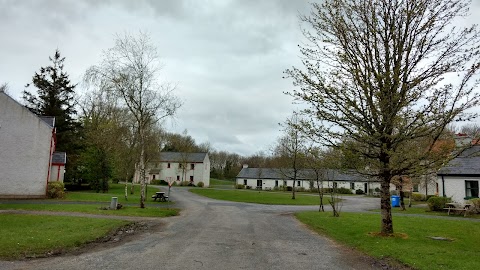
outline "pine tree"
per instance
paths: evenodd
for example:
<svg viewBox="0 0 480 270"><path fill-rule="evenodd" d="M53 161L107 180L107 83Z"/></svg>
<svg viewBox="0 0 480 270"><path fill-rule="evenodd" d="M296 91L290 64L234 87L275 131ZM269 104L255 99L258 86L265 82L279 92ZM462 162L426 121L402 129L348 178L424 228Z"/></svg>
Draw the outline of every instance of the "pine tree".
<svg viewBox="0 0 480 270"><path fill-rule="evenodd" d="M74 118L77 112L75 109L75 91L76 84L72 84L68 77L68 75L64 70L64 65L65 57L62 57L58 48L53 57L48 57L51 62L49 66L40 68L39 72L36 72L32 79L32 83L36 90L36 94L25 90L23 92L23 98L25 102L25 106L34 113L40 116L54 116L55 120L56 136L57 140L56 147L56 151L67 152L68 164L73 165L78 144L77 136L80 124ZM67 177L69 174L68 167L73 168L67 165ZM27 88L32 85L26 84Z"/></svg>

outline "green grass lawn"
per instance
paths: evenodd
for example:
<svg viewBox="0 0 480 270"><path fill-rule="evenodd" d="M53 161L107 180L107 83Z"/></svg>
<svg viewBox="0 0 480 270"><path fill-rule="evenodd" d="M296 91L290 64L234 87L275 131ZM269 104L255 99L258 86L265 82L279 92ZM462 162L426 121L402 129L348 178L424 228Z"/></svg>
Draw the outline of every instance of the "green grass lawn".
<svg viewBox="0 0 480 270"><path fill-rule="evenodd" d="M236 183L235 182L234 180L222 180L211 178L210 181L210 186L216 186L221 185L223 186L228 185L232 186Z"/></svg>
<svg viewBox="0 0 480 270"><path fill-rule="evenodd" d="M340 242L356 248L377 258L393 258L416 269L480 269L480 261L477 256L480 252L480 223L466 220L450 220L409 216L393 216L394 231L404 237L383 237L375 236L369 233L380 231L380 216L375 214L347 213L341 213L340 218L334 218L330 212L321 213L317 212L303 212L295 214L298 219L320 233L328 236ZM444 237L453 241L442 241L434 240L428 237Z"/></svg>
<svg viewBox="0 0 480 270"><path fill-rule="evenodd" d="M1 239L0 244L0 259L16 259L24 257L40 256L49 252L74 248L103 236L112 230L129 223L126 221L106 219L98 219L75 217L45 216L34 215L0 214L1 225L0 230Z"/></svg>
<svg viewBox="0 0 480 270"><path fill-rule="evenodd" d="M190 192L214 199L232 201L265 204L288 205L319 205L319 198L313 194L306 194L296 193L296 200L291 200L292 192L275 192L267 191L245 190L226 190L204 189L191 189ZM323 203L328 204L328 200L325 195Z"/></svg>
<svg viewBox="0 0 480 270"><path fill-rule="evenodd" d="M141 208L137 206L125 206L118 210L100 210L101 205L95 204L40 204L0 204L0 210L5 210L9 209L22 210L51 211L76 212L103 215L128 216L149 217L165 217L178 215L179 211L178 209L167 209L151 207ZM104 207L108 207L107 203Z"/></svg>
<svg viewBox="0 0 480 270"><path fill-rule="evenodd" d="M128 185L128 202L125 198L125 190L124 192L125 185L121 184L110 184L110 187L108 193L96 192L91 190L83 191L73 191L69 192L67 191L65 200L70 201L86 201L109 202L111 199L111 197L118 197L118 202L122 204L136 202L140 202L140 186L135 184L134 189L134 194L130 194L130 190L131 184ZM155 194L159 189L152 187L148 186L147 189L146 202L153 202L151 196Z"/></svg>
<svg viewBox="0 0 480 270"><path fill-rule="evenodd" d="M392 209L392 213L395 214L399 213L400 214L420 214L424 215L441 216L448 216L447 211L430 211L428 207L427 206L423 207L412 207L410 208L407 206L405 211L401 210L401 208L399 207L393 207ZM469 215L464 218L468 219L469 218L480 219L480 215L476 214L478 215ZM464 214L452 214L451 212L450 217L464 217ZM377 209L376 210L372 210L372 211L377 212L381 212L379 211L381 210Z"/></svg>

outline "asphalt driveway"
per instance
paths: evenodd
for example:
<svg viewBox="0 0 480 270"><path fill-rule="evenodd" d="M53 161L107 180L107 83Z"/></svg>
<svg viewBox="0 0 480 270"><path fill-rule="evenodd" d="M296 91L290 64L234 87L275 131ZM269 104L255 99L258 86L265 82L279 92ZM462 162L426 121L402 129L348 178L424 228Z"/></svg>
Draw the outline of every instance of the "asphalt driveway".
<svg viewBox="0 0 480 270"><path fill-rule="evenodd" d="M175 206L183 209L181 216L163 219L166 224L161 231L146 233L135 240L110 248L88 252L78 255L71 255L42 259L12 262L0 262L0 269L210 269L365 269L377 269L372 259L342 247L330 240L311 231L293 217L291 212L308 209L317 210L316 206L275 206L219 201L195 195L182 188L174 188L170 195L176 202ZM362 211L378 207L379 199L358 197L346 197L342 211Z"/></svg>

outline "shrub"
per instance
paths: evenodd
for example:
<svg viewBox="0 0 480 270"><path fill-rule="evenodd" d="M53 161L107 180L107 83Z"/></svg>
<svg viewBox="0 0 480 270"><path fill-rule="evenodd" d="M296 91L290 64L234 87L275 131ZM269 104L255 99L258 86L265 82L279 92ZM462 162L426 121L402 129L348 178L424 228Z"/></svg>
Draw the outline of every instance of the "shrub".
<svg viewBox="0 0 480 270"><path fill-rule="evenodd" d="M197 186L200 187L204 187L204 183L201 181L199 182L198 182Z"/></svg>
<svg viewBox="0 0 480 270"><path fill-rule="evenodd" d="M247 189L251 189L252 187L247 185L246 188Z"/></svg>
<svg viewBox="0 0 480 270"><path fill-rule="evenodd" d="M188 181L181 181L179 184L179 186L187 186L191 183Z"/></svg>
<svg viewBox="0 0 480 270"><path fill-rule="evenodd" d="M151 180L151 181L150 183L154 185L168 185L168 182L167 182L163 180L155 179L157 180Z"/></svg>
<svg viewBox="0 0 480 270"><path fill-rule="evenodd" d="M64 184L61 182L48 182L47 189L47 194L48 198L63 198L65 195L64 188Z"/></svg>
<svg viewBox="0 0 480 270"><path fill-rule="evenodd" d="M358 189L354 192L358 195L364 194L364 191L362 189Z"/></svg>
<svg viewBox="0 0 480 270"><path fill-rule="evenodd" d="M276 186L274 187L273 188L274 191L279 191L280 189L280 187L278 186Z"/></svg>
<svg viewBox="0 0 480 270"><path fill-rule="evenodd" d="M471 205L467 210L468 214L480 214L480 198L473 198L475 199L470 199L470 201L469 201Z"/></svg>
<svg viewBox="0 0 480 270"><path fill-rule="evenodd" d="M286 189L288 191L292 191L292 187L291 186L287 186Z"/></svg>
<svg viewBox="0 0 480 270"><path fill-rule="evenodd" d="M425 200L425 196L424 194L416 193L412 193L412 194L411 198L415 201L425 201L426 199Z"/></svg>
<svg viewBox="0 0 480 270"><path fill-rule="evenodd" d="M195 187L196 185L195 186L194 182L189 182L187 186L190 186Z"/></svg>
<svg viewBox="0 0 480 270"><path fill-rule="evenodd" d="M303 187L298 187L296 190L299 192L304 192L305 190L305 188Z"/></svg>
<svg viewBox="0 0 480 270"><path fill-rule="evenodd" d="M241 184L236 184L235 187L237 189L244 189L245 187L245 185Z"/></svg>
<svg viewBox="0 0 480 270"><path fill-rule="evenodd" d="M176 181L175 180L172 184L172 186L177 186L178 185Z"/></svg>
<svg viewBox="0 0 480 270"><path fill-rule="evenodd" d="M443 197L431 196L427 201L430 211L439 211L443 210L444 207L445 209L445 204L451 202L451 198Z"/></svg>
<svg viewBox="0 0 480 270"><path fill-rule="evenodd" d="M352 191L350 189L342 187L341 187L337 189L336 188L336 193L341 194L352 194Z"/></svg>
<svg viewBox="0 0 480 270"><path fill-rule="evenodd" d="M378 187L376 187L375 190L375 192L380 192L382 190Z"/></svg>

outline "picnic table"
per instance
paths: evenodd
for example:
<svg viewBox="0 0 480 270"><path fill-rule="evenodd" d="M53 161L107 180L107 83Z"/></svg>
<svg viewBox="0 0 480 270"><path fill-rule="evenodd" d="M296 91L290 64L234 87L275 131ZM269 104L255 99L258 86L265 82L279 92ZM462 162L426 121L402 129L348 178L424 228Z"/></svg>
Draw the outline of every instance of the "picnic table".
<svg viewBox="0 0 480 270"><path fill-rule="evenodd" d="M154 195L152 195L152 197L154 200L155 202L158 198L159 200L160 201L164 201L164 202L168 200L168 196L165 195L165 192L156 192L156 194Z"/></svg>
<svg viewBox="0 0 480 270"><path fill-rule="evenodd" d="M450 215L450 213L464 213L464 217L466 217L467 211L471 205L472 204L468 204L462 205L458 203L446 203L445 206L444 210L448 210L448 215Z"/></svg>

